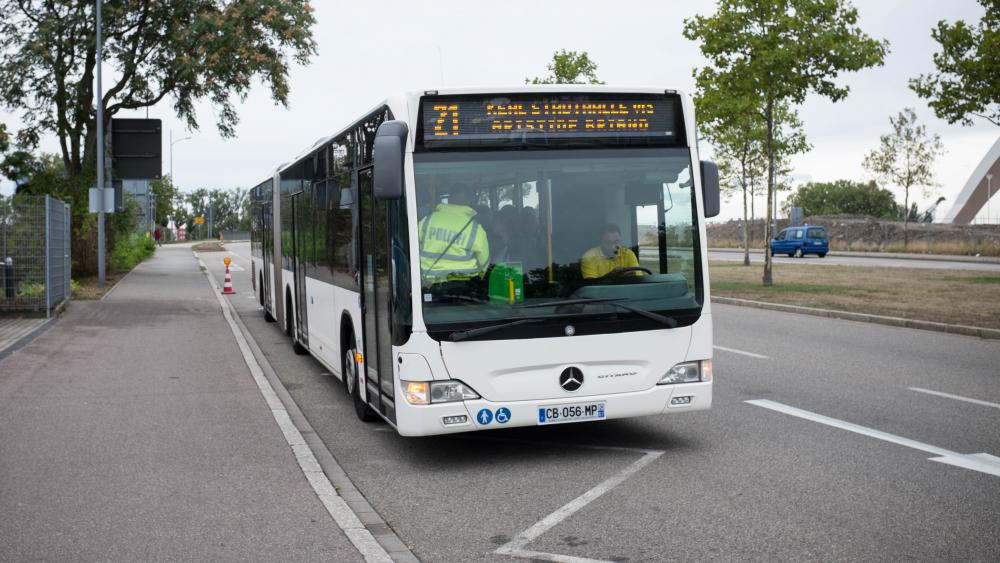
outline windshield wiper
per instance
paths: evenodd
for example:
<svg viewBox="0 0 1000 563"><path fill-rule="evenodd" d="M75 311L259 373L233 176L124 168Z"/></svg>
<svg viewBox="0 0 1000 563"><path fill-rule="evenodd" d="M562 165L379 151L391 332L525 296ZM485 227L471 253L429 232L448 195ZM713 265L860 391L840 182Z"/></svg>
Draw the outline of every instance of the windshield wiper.
<svg viewBox="0 0 1000 563"><path fill-rule="evenodd" d="M559 301L553 301L541 303L523 304L515 306L521 308L537 308L551 306L571 305L582 304L595 304L606 303L626 310L660 323L671 328L677 328L677 322L674 318L668 317L642 309L621 303L621 298L582 298Z"/></svg>
<svg viewBox="0 0 1000 563"><path fill-rule="evenodd" d="M524 324L540 322L545 319L539 318L526 318L508 322L485 326L473 329L451 332L448 337L451 341L456 342L469 338L483 335L501 329L520 325Z"/></svg>

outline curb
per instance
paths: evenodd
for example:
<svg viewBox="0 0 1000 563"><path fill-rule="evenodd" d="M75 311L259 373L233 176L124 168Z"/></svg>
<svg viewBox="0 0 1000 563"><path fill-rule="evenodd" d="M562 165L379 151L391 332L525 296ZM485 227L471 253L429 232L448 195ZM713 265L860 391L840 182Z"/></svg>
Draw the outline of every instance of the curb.
<svg viewBox="0 0 1000 563"><path fill-rule="evenodd" d="M56 316L52 316L39 326L27 334L5 347L0 349L0 361L33 341L37 337L49 329L53 325L57 318Z"/></svg>
<svg viewBox="0 0 1000 563"><path fill-rule="evenodd" d="M710 299L715 303L748 307L776 311L803 314L822 317L899 327L926 330L989 339L1000 340L1000 329L995 329L933 322L902 318L800 306L781 304L727 297L720 297L714 296Z"/></svg>
<svg viewBox="0 0 1000 563"><path fill-rule="evenodd" d="M334 494L342 499L362 527L358 530L341 528L358 548L352 536L357 531L365 531L392 561L411 563L420 561L371 505L357 488L315 431L292 398L230 301L218 293L219 299L224 302L258 366L286 412L292 424L296 428L329 482L334 488ZM206 267L205 273L214 292L221 291L213 275ZM379 561L378 555L358 549L368 561ZM205 266L196 250L193 254L200 265Z"/></svg>
<svg viewBox="0 0 1000 563"><path fill-rule="evenodd" d="M923 261L937 261L982 264L1000 264L1000 257L978 257L958 255L912 254L865 252L831 250L827 256L838 256L859 258L888 259ZM744 253L743 248L709 248L710 252ZM751 249L751 254L763 254L763 250L759 249Z"/></svg>

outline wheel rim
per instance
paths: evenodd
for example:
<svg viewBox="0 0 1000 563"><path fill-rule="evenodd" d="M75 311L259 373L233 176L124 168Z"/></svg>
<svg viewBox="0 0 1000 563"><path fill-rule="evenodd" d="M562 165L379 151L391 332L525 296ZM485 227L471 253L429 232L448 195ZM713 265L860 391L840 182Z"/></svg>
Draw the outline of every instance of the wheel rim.
<svg viewBox="0 0 1000 563"><path fill-rule="evenodd" d="M345 372L344 374L345 382L349 395L353 395L356 387L357 377L353 351L349 350L346 354L345 359Z"/></svg>

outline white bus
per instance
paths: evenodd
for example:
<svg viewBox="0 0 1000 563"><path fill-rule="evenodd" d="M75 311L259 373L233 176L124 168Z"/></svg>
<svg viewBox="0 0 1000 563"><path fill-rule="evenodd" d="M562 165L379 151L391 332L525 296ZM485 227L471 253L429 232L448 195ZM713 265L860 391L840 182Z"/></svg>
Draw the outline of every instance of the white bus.
<svg viewBox="0 0 1000 563"><path fill-rule="evenodd" d="M712 329L704 219L719 211L718 171L713 163L699 161L692 105L686 96L674 90L564 85L519 87L508 90L456 89L405 93L389 98L336 135L323 139L253 189L253 281L266 318L285 328L297 353L310 353L342 381L362 421L383 418L405 437L611 419L708 409L712 399Z"/></svg>

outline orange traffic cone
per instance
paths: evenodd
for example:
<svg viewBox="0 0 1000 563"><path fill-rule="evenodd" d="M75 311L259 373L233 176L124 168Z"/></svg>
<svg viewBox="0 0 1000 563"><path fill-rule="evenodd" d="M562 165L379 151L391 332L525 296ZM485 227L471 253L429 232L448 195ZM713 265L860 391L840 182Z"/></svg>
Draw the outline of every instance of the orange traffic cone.
<svg viewBox="0 0 1000 563"><path fill-rule="evenodd" d="M226 264L226 269L225 273L224 284L222 294L235 294L235 291L233 290L231 277L228 264Z"/></svg>

